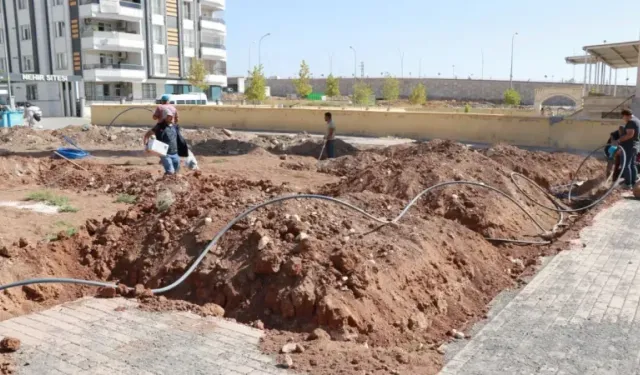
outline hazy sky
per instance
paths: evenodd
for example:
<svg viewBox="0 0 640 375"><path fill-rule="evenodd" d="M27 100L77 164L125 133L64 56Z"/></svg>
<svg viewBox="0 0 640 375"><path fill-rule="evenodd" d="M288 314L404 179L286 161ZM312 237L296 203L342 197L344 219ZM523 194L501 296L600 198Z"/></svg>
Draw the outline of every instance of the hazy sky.
<svg viewBox="0 0 640 375"><path fill-rule="evenodd" d="M228 0L225 15L228 27L227 45L229 75L245 75L249 67L249 55L254 66L258 61L258 41L263 34L272 33L262 43L262 61L267 76L277 75L282 77L295 76L302 58L306 60L315 76L329 73L331 53L333 57L333 74L350 77L354 70L354 55L349 46L356 48L358 65L363 60L367 76L379 76L383 72L401 75L401 54L404 53L404 76L417 76L422 58L422 76L452 77L455 64L455 74L461 78L482 76L482 51L484 51L484 78L509 79L511 37L516 32L514 57L514 79L551 80L572 79L574 68L563 61L566 56L582 53L582 45L638 40L640 33L640 0L597 1L593 0L540 0L536 1L476 0L458 1L406 0L387 1L373 0ZM584 70L579 65L575 70L575 79L582 82ZM619 82L623 83L627 75L626 69L618 72ZM630 84L635 82L636 70L629 70Z"/></svg>

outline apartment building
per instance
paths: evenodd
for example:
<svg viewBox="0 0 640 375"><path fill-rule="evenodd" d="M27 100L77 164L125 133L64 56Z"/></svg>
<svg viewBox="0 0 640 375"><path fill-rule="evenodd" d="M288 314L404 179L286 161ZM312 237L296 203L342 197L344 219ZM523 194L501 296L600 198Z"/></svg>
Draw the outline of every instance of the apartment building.
<svg viewBox="0 0 640 375"><path fill-rule="evenodd" d="M0 71L10 70L13 94L16 102L28 101L42 108L44 116L72 116L78 114L80 105L85 103L117 101L138 102L150 101L164 93L184 93L192 91L186 77L195 58L202 59L208 71L206 93L211 100L219 99L223 88L227 86L225 37L226 25L224 20L225 0L3 0L0 10Z"/></svg>

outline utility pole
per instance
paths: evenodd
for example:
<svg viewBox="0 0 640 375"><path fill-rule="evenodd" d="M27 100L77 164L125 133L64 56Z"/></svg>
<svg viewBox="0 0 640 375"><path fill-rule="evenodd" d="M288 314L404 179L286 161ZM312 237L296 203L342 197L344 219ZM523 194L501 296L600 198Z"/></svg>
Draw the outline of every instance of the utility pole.
<svg viewBox="0 0 640 375"><path fill-rule="evenodd" d="M8 104L10 109L13 110L14 108L13 102L13 98L11 84L11 61L9 57L8 50L8 46L9 40L4 40L4 55L6 62L6 72L7 76L8 98ZM6 19L2 16L3 22L3 27L2 31L5 32L7 29L7 24L3 21ZM5 38L6 34L1 37ZM9 120L10 122L10 116L8 116ZM12 124L7 124L10 125Z"/></svg>
<svg viewBox="0 0 640 375"><path fill-rule="evenodd" d="M356 51L353 46L350 46L350 48L353 52L354 56L354 79L357 79L357 55Z"/></svg>
<svg viewBox="0 0 640 375"><path fill-rule="evenodd" d="M332 75L332 68L333 54L331 54L333 53L329 54L330 70L330 75Z"/></svg>
<svg viewBox="0 0 640 375"><path fill-rule="evenodd" d="M267 33L260 38L258 46L258 60L259 58L258 64L260 68L261 66L261 44L263 40L264 39L272 34L268 33Z"/></svg>
<svg viewBox="0 0 640 375"><path fill-rule="evenodd" d="M511 60L510 79L510 89L513 89L513 70L514 50L514 46L515 36L519 35L517 31L516 33L514 33L512 37L511 54Z"/></svg>
<svg viewBox="0 0 640 375"><path fill-rule="evenodd" d="M482 48L481 50L481 80L485 79L484 78L484 53Z"/></svg>

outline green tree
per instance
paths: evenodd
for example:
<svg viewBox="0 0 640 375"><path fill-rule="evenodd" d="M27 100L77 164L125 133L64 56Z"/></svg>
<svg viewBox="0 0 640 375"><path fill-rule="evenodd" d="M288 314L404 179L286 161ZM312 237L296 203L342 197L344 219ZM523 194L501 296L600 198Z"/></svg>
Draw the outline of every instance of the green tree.
<svg viewBox="0 0 640 375"><path fill-rule="evenodd" d="M509 89L504 92L504 100L505 104L510 105L516 106L520 105L521 101L521 99L520 95L516 90L512 89Z"/></svg>
<svg viewBox="0 0 640 375"><path fill-rule="evenodd" d="M410 94L409 98L409 102L412 104L417 105L421 105L427 102L427 93L426 88L423 83L419 83L419 84L415 86Z"/></svg>
<svg viewBox="0 0 640 375"><path fill-rule="evenodd" d="M200 92L204 92L209 88L209 84L206 82L206 78L209 73L207 70L203 60L197 58L193 59L192 63L189 69L188 76L188 80L190 84Z"/></svg>
<svg viewBox="0 0 640 375"><path fill-rule="evenodd" d="M466 103L464 107L464 113L470 113L471 109L471 105L468 103Z"/></svg>
<svg viewBox="0 0 640 375"><path fill-rule="evenodd" d="M326 89L325 94L329 97L333 97L340 96L339 84L339 80L336 78L331 74L327 77L326 84Z"/></svg>
<svg viewBox="0 0 640 375"><path fill-rule="evenodd" d="M294 84L297 92L300 97L305 98L312 93L313 89L310 83L310 70L308 65L304 59L300 66L299 75L297 79L294 79Z"/></svg>
<svg viewBox="0 0 640 375"><path fill-rule="evenodd" d="M263 68L260 64L260 66L256 66L251 74L251 79L249 85L245 91L245 96L248 100L253 101L261 101L265 100L266 96L266 80L263 73Z"/></svg>
<svg viewBox="0 0 640 375"><path fill-rule="evenodd" d="M365 83L360 81L354 85L353 89L353 93L352 100L354 104L367 105L371 104L371 98L373 91L371 87Z"/></svg>
<svg viewBox="0 0 640 375"><path fill-rule="evenodd" d="M398 80L390 76L387 76L384 82L382 90L382 94L384 99L388 101L394 101L398 99L400 90L400 84Z"/></svg>

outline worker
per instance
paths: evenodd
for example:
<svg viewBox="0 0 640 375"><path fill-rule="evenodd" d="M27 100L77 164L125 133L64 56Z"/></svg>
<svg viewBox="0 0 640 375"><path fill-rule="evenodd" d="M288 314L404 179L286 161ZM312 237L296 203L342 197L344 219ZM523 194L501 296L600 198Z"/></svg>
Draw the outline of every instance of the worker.
<svg viewBox="0 0 640 375"><path fill-rule="evenodd" d="M157 106L155 111L152 116L154 120L159 121L162 115L163 108L170 108L173 112L173 120L174 124L178 124L179 121L177 108L173 105L169 103L170 101L170 94L163 94L160 100L160 104Z"/></svg>
<svg viewBox="0 0 640 375"><path fill-rule="evenodd" d="M636 159L640 145L640 120L637 119L630 110L625 109L621 112L623 120L625 123L624 132L619 139L619 145L624 150L626 162L623 168L623 176L626 188L631 190L637 181Z"/></svg>
<svg viewBox="0 0 640 375"><path fill-rule="evenodd" d="M167 154L161 157L161 161L165 171L165 175L173 175L178 173L180 166L180 157L178 154L178 133L177 126L174 125L174 113L170 106L163 106L158 114L158 109L154 115L154 119L158 120L158 123L150 130L145 134L143 142L146 146L153 135L159 141L168 145Z"/></svg>
<svg viewBox="0 0 640 375"><path fill-rule="evenodd" d="M25 106L23 117L26 121L26 125L30 128L34 128L36 124L35 112L34 111L31 107L31 103L26 103Z"/></svg>
<svg viewBox="0 0 640 375"><path fill-rule="evenodd" d="M613 175L613 179L616 180L620 177L621 168L619 164L620 162L620 153L619 149L618 144L619 139L624 132L624 127L620 125L619 129L611 133L606 145L604 148L604 153L608 160L607 164L606 175L610 176L613 171L616 173Z"/></svg>
<svg viewBox="0 0 640 375"><path fill-rule="evenodd" d="M328 158L335 158L335 132L336 128L335 124L332 119L332 115L329 111L324 114L324 119L327 124L327 132L325 136L325 146L327 153Z"/></svg>

